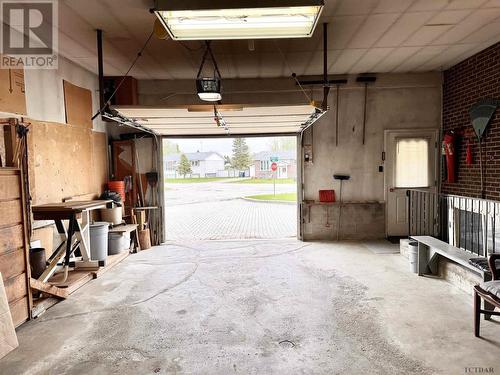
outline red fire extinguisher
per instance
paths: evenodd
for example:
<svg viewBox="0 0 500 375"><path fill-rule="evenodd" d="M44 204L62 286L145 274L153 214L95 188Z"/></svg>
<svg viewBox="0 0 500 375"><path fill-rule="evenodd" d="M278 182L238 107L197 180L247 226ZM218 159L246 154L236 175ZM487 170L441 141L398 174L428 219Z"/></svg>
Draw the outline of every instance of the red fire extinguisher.
<svg viewBox="0 0 500 375"><path fill-rule="evenodd" d="M446 133L443 140L443 145L445 152L446 157L447 173L447 182L452 183L456 181L455 165L456 161L455 146L454 147L455 139L455 134Z"/></svg>
<svg viewBox="0 0 500 375"><path fill-rule="evenodd" d="M473 163L473 159L472 150L469 138L467 141L466 152L466 162L467 166L471 166Z"/></svg>

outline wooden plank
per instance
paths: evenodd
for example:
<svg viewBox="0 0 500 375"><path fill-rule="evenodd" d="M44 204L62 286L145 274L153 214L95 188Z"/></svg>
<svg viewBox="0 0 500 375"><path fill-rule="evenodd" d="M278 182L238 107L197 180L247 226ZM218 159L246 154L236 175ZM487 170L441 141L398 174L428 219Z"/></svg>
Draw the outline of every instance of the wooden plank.
<svg viewBox="0 0 500 375"><path fill-rule="evenodd" d="M108 164L108 144L107 137L106 133L96 132L92 132L92 162L93 180L92 184L94 192L103 192L106 188L106 184L109 179Z"/></svg>
<svg viewBox="0 0 500 375"><path fill-rule="evenodd" d="M91 129L92 127L92 121L91 119L93 115L92 110L92 94L90 90L75 85L65 80L63 81L64 97L66 116L66 123Z"/></svg>
<svg viewBox="0 0 500 375"><path fill-rule="evenodd" d="M26 296L28 292L26 282L26 272L21 274L10 278L4 281L5 288L7 296L9 303L11 303L22 298Z"/></svg>
<svg viewBox="0 0 500 375"><path fill-rule="evenodd" d="M18 250L3 254L0 257L0 271L3 275L4 281L14 276L24 273L26 269L25 265L24 252L21 248Z"/></svg>
<svg viewBox="0 0 500 375"><path fill-rule="evenodd" d="M123 251L117 254L108 256L106 260L106 266L101 268L98 270L93 272L94 278L96 278L100 276L116 265L122 261L130 255L128 248L126 251Z"/></svg>
<svg viewBox="0 0 500 375"><path fill-rule="evenodd" d="M35 318L39 316L43 313L49 308L61 301L60 299L52 297L43 297L38 299L33 302L33 308L31 312L33 318Z"/></svg>
<svg viewBox="0 0 500 375"><path fill-rule="evenodd" d="M109 229L109 233L129 233L137 229L138 224L126 224L124 225L119 225Z"/></svg>
<svg viewBox="0 0 500 375"><path fill-rule="evenodd" d="M0 175L0 200L10 200L19 199L21 195L20 187L19 182L19 173L13 174L5 175Z"/></svg>
<svg viewBox="0 0 500 375"><path fill-rule="evenodd" d="M2 228L0 230L0 256L8 252L12 252L13 251L21 248L24 246L23 235L23 225L17 225L12 227Z"/></svg>
<svg viewBox="0 0 500 375"><path fill-rule="evenodd" d="M0 201L0 227L16 225L23 223L22 208L22 202L18 199L16 200L4 201Z"/></svg>
<svg viewBox="0 0 500 375"><path fill-rule="evenodd" d="M5 112L26 115L26 99L25 90L24 73L23 69L0 69L0 111Z"/></svg>
<svg viewBox="0 0 500 375"><path fill-rule="evenodd" d="M10 310L12 317L13 322L15 327L17 327L23 323L28 320L29 316L28 309L28 300L27 298L23 298L16 301L13 303L9 304Z"/></svg>
<svg viewBox="0 0 500 375"><path fill-rule="evenodd" d="M72 293L93 279L94 279L94 275L89 271L71 271L68 273L68 277L64 284L60 285L63 279L63 273L59 273L53 276L49 279L49 283L59 285L59 287L67 289L69 295Z"/></svg>
<svg viewBox="0 0 500 375"><path fill-rule="evenodd" d="M112 202L112 200L88 200L86 201L71 201L56 203L51 203L33 206L32 208L33 212L39 213L40 212L66 212L81 211L85 209L98 208Z"/></svg>
<svg viewBox="0 0 500 375"><path fill-rule="evenodd" d="M68 297L68 293L67 289L63 289L52 285L38 280L31 277L30 282L30 287L35 290L60 298L65 299Z"/></svg>
<svg viewBox="0 0 500 375"><path fill-rule="evenodd" d="M2 281L2 276L0 273L0 358L4 357L7 354L18 346L17 338L13 323L7 298L5 291L4 285Z"/></svg>

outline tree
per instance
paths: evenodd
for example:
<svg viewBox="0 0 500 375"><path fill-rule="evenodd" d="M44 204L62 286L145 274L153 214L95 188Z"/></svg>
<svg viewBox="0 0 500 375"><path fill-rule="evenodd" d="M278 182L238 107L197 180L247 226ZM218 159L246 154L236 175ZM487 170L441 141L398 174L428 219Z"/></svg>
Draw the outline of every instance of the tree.
<svg viewBox="0 0 500 375"><path fill-rule="evenodd" d="M180 162L177 169L178 173L182 175L185 179L186 174L188 174L192 172L191 167L191 165L188 159L185 154L182 154L180 158Z"/></svg>
<svg viewBox="0 0 500 375"><path fill-rule="evenodd" d="M228 169L232 168L232 162L231 158L227 155L225 155L224 158L224 169Z"/></svg>
<svg viewBox="0 0 500 375"><path fill-rule="evenodd" d="M286 151L295 150L296 146L296 142L295 138L291 137L280 137L278 138L273 138L269 143L271 152L272 151Z"/></svg>
<svg viewBox="0 0 500 375"><path fill-rule="evenodd" d="M164 140L163 143L163 151L165 155L170 154L179 154L180 152L179 145L175 143L168 140Z"/></svg>
<svg viewBox="0 0 500 375"><path fill-rule="evenodd" d="M232 151L233 149L232 165L234 169L241 170L246 170L251 165L252 161L250 154L248 145L246 144L246 140L243 138L235 138L233 141L233 146Z"/></svg>

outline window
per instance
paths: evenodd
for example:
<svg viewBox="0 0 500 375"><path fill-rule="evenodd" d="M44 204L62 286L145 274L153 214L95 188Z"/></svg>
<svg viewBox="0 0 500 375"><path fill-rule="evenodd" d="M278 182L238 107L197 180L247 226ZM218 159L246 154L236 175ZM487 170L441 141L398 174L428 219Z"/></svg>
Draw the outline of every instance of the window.
<svg viewBox="0 0 500 375"><path fill-rule="evenodd" d="M260 170L262 171L266 171L270 170L270 164L269 160L264 160L260 161Z"/></svg>
<svg viewBox="0 0 500 375"><path fill-rule="evenodd" d="M428 163L429 153L429 140L424 138L401 138L396 140L396 154L395 183L396 187L402 188L429 187L429 167Z"/></svg>
<svg viewBox="0 0 500 375"><path fill-rule="evenodd" d="M196 167L200 166L199 165L199 161L197 160L189 162L191 163L191 166Z"/></svg>

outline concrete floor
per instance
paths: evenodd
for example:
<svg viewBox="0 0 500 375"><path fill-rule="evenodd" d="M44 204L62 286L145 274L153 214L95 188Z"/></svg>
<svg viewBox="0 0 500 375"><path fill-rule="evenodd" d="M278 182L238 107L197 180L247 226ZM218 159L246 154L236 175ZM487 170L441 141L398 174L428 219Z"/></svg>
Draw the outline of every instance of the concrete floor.
<svg viewBox="0 0 500 375"><path fill-rule="evenodd" d="M171 244L132 255L100 278L91 282L36 320L23 325L18 331L20 347L0 361L0 374L79 374L419 374L463 374L468 366L500 369L500 323L483 322L484 339L474 339L472 332L472 298L442 280L419 277L407 271L407 261L398 254L375 254L372 249L380 245L353 243L303 243L293 240L254 241L214 241Z"/></svg>

